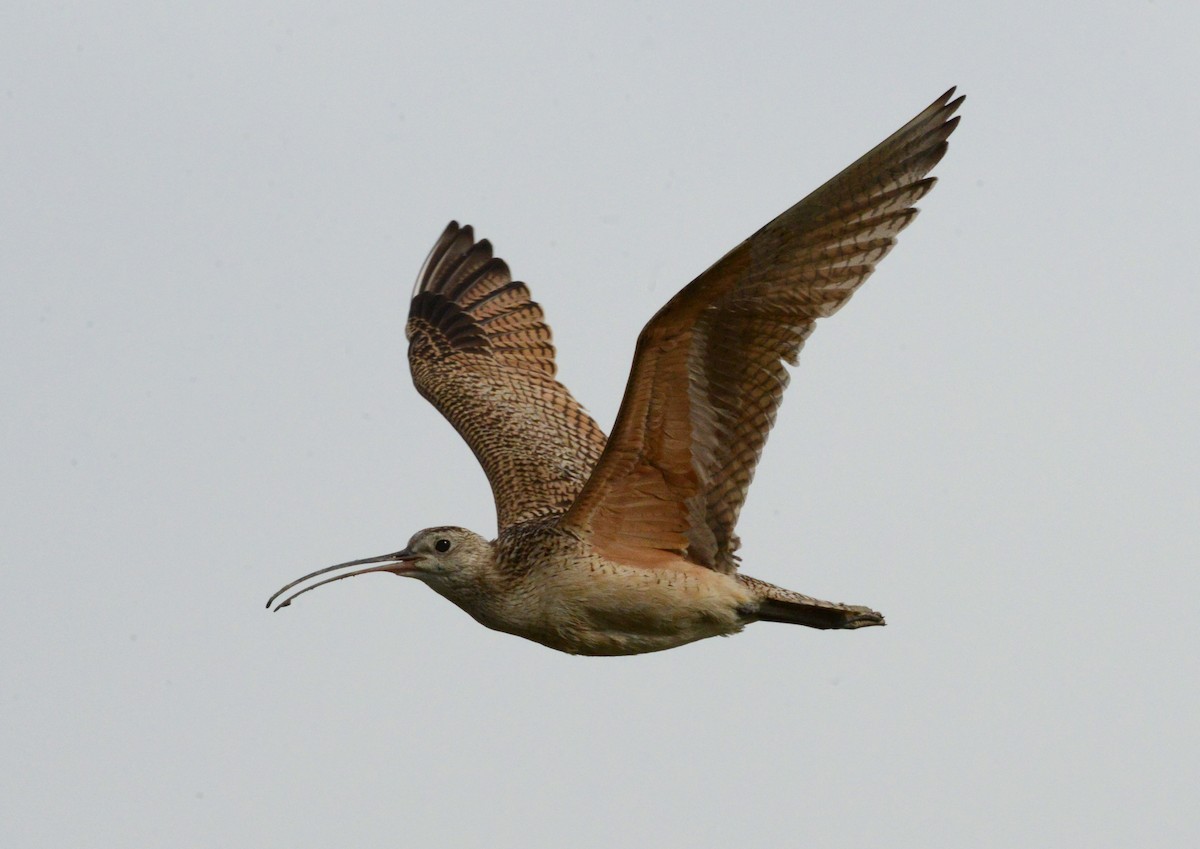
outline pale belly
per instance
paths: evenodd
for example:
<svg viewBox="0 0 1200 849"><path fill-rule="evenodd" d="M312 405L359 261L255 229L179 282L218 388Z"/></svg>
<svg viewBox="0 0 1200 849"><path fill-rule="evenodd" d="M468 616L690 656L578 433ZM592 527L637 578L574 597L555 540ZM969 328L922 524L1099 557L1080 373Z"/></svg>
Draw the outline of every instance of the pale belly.
<svg viewBox="0 0 1200 849"><path fill-rule="evenodd" d="M520 614L486 625L524 637L565 652L587 655L628 655L668 649L709 637L740 632L745 621L740 611L753 603L755 597L735 578L684 562L674 568L638 568L605 561L592 562L538 576L533 590L525 597Z"/></svg>

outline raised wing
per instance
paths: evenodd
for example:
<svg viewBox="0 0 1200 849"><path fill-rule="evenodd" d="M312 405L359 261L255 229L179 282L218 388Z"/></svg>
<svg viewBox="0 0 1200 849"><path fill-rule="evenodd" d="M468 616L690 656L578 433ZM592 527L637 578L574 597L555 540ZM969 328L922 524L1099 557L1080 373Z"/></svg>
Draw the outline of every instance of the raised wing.
<svg viewBox="0 0 1200 849"><path fill-rule="evenodd" d="M493 255L488 240L474 241L472 227L449 223L418 275L406 327L411 373L418 391L444 415L470 446L485 471L493 491L500 530L530 519L563 513L575 499L605 447L605 435L564 386L557 382L551 333L524 283L513 282L507 265Z"/></svg>
<svg viewBox="0 0 1200 849"><path fill-rule="evenodd" d="M913 206L936 182L925 176L947 151L947 139L960 119L951 117L963 100L950 90L888 139L738 246L668 302L650 321L639 336L626 392L610 439L598 465L561 525L589 536L594 547L613 559L652 564L676 555L724 573L736 570L736 522L789 377L784 362L795 365L799 351L818 319L839 309L892 247L896 236L917 214Z"/></svg>

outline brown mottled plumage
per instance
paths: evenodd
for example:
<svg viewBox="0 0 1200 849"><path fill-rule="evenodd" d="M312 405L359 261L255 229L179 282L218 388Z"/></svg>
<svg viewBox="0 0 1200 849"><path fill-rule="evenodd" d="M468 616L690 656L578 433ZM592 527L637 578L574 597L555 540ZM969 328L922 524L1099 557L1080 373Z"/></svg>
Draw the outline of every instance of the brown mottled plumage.
<svg viewBox="0 0 1200 849"><path fill-rule="evenodd" d="M540 308L485 241L475 242L471 227L449 224L418 276L406 329L412 375L419 392L440 410L471 447L486 472L496 502L499 536L491 542L465 529L447 526L421 530L401 552L321 569L282 588L269 602L309 578L349 567L379 564L316 582L280 603L330 581L378 570L419 578L488 626L576 654L611 655L663 650L709 636L728 635L757 620L841 629L885 624L881 615L867 608L822 601L738 573L736 522L788 380L788 371L817 320L839 309L893 246L896 235L917 215L914 206L935 184L927 174L945 154L962 99L951 89L888 139L739 245L669 301L643 329L610 440L555 377L554 347Z"/></svg>

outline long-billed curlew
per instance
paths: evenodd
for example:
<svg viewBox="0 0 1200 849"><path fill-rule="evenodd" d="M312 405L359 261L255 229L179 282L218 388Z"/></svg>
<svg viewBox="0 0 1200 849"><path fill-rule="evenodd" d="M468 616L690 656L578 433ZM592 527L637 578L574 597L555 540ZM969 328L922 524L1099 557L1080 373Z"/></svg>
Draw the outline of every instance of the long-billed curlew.
<svg viewBox="0 0 1200 849"><path fill-rule="evenodd" d="M870 274L917 212L913 205L935 185L928 173L945 154L962 98L950 90L882 143L724 256L661 308L640 333L624 397L609 439L555 377L554 347L541 309L484 240L475 242L471 226L448 225L419 272L406 327L410 368L416 387L456 428L484 467L495 498L499 530L494 542L461 527L422 529L398 552L321 569L281 588L266 605L306 580L337 570L366 567L323 579L287 597L276 610L317 586L356 575L380 571L420 579L486 626L578 655L624 655L667 649L711 636L733 634L754 621L786 622L824 629L883 625L882 615L868 608L818 600L738 573L735 525L788 380L785 363L793 365L816 320L837 311Z"/></svg>

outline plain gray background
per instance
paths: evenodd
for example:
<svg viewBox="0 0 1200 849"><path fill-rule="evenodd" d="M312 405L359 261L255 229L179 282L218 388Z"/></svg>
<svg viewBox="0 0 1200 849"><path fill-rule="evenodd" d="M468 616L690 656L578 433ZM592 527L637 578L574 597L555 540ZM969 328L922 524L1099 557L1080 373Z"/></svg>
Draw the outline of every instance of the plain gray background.
<svg viewBox="0 0 1200 849"><path fill-rule="evenodd" d="M7 846L487 847L736 846L1020 847L1197 845L1200 723L1197 652L1197 214L1197 6L1181 3L631 4L117 4L7 4L0 29L0 340L4 595L0 610L0 844ZM416 528L450 522L494 533L490 492L468 449L408 383L402 327L412 278L447 219L472 223L532 288L556 331L561 377L607 430L617 409L637 331L667 298L729 248L900 126L952 83L969 96L935 190L893 254L846 309L821 325L804 352L740 525L746 571L812 594L875 606L889 616L889 628L838 634L766 625L662 654L620 659L573 658L483 628L417 583L377 575L328 587L275 616L261 605L284 582L325 564L397 549Z"/></svg>

